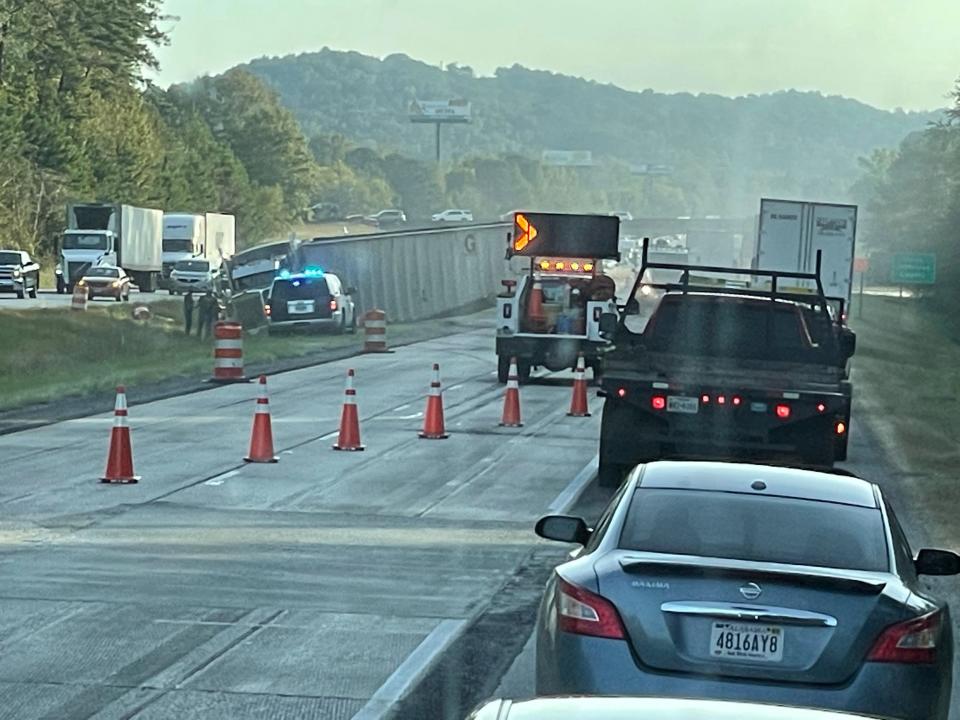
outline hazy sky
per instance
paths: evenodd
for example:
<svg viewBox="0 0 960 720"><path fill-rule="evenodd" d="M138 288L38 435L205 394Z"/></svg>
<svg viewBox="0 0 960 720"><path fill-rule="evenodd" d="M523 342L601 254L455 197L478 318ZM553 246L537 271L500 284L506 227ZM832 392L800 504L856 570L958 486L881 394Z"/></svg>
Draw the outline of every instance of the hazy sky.
<svg viewBox="0 0 960 720"><path fill-rule="evenodd" d="M325 46L379 56L400 52L433 64L455 62L470 65L481 75L514 63L589 78L636 90L708 92L734 96L789 88L810 89L853 97L884 108L927 109L942 107L960 71L960 0L164 0L165 11L181 19L163 24L171 33L171 45L160 49L160 83L181 82L205 73L216 73L253 58L318 50Z"/></svg>

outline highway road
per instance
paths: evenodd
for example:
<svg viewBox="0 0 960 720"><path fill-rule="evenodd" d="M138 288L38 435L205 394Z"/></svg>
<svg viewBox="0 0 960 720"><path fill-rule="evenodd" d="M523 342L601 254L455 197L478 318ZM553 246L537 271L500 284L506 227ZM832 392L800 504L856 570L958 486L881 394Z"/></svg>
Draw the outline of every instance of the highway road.
<svg viewBox="0 0 960 720"><path fill-rule="evenodd" d="M35 299L27 297L21 300L13 293L0 293L0 311L45 308L65 308L70 306L72 298L71 294L58 294L52 289L47 290L41 289ZM170 297L166 291L158 291L154 293L141 293L136 288L132 288L130 302L149 302L153 300L164 299ZM112 298L96 298L91 301L94 305L116 303Z"/></svg>
<svg viewBox="0 0 960 720"><path fill-rule="evenodd" d="M264 717L346 719L462 717L472 704L497 690L519 697L533 693L530 635L534 607L547 570L565 557L565 548L536 540L531 527L540 515L572 508L595 519L608 494L593 484L599 418L567 418L570 395L567 378L550 377L522 389L523 429L498 428L503 392L495 377L492 334L483 323L448 337L401 348L391 355L368 355L270 377L269 386L278 464L245 465L256 386L232 385L130 408L137 486L100 485L112 416L98 415L0 436L0 569L0 718L221 719ZM945 538L925 521L922 487L900 481L905 471L884 448L881 426L873 424L868 400L859 400L849 468L882 483L897 505L915 547ZM332 451L347 367L355 367L365 453ZM449 440L418 439L432 362L441 362ZM934 586L957 604L956 582L947 578Z"/></svg>

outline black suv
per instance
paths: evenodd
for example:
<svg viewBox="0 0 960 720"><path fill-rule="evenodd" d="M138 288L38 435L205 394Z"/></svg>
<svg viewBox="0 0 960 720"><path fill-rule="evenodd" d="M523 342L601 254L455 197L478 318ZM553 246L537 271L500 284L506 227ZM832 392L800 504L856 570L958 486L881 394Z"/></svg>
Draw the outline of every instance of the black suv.
<svg viewBox="0 0 960 720"><path fill-rule="evenodd" d="M319 329L328 328L340 333L356 331L356 310L352 296L355 292L354 288L344 286L336 275L319 271L307 271L299 274L284 273L273 280L264 307L268 322L269 332L273 334L283 329L310 328Z"/></svg>
<svg viewBox="0 0 960 720"><path fill-rule="evenodd" d="M32 260L28 252L17 250L0 250L0 292L15 292L18 298L24 299L28 294L32 298L36 298L40 283L40 265Z"/></svg>

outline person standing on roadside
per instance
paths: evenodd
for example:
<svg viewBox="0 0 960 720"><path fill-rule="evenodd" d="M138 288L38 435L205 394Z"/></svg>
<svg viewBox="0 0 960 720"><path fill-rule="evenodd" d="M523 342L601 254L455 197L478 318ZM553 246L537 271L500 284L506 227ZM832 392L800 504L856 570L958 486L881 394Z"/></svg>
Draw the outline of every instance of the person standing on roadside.
<svg viewBox="0 0 960 720"><path fill-rule="evenodd" d="M188 291L184 297L184 305L183 309L184 315L185 333L188 337L191 333L194 307L195 303L193 297L192 292Z"/></svg>
<svg viewBox="0 0 960 720"><path fill-rule="evenodd" d="M211 292L207 291L200 298L198 302L198 336L201 338L209 337L212 333L212 326L215 319L217 304Z"/></svg>

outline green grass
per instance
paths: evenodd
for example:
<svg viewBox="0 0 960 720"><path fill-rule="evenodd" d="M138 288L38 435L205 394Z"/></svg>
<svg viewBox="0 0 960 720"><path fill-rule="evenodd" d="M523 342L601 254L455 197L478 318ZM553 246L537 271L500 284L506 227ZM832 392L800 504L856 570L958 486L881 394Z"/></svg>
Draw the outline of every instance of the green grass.
<svg viewBox="0 0 960 720"><path fill-rule="evenodd" d="M853 360L855 407L852 432L857 433L857 412L866 412L872 426L887 449L893 452L893 459L906 473L897 486L927 529L941 534L956 526L956 506L960 496L957 480L957 468L960 461L960 318L937 309L924 300L878 297L867 297L862 318L858 317L858 303L854 302L851 325L858 335L858 348ZM960 539L960 531L956 537L940 536L941 542Z"/></svg>
<svg viewBox="0 0 960 720"><path fill-rule="evenodd" d="M150 304L152 315L148 321L135 321L131 316L132 303L95 302L83 313L62 309L5 310L0 315L0 409L9 409L53 400L64 395L90 394L109 391L119 383L130 386L178 377L205 379L212 373L212 340L184 336L182 321L182 302L178 300L160 300ZM296 335L273 337L263 334L244 336L244 356L247 364L308 355L324 349L359 347L363 341L362 331L354 335ZM416 334L416 326L398 324L390 327L391 338L398 343Z"/></svg>

